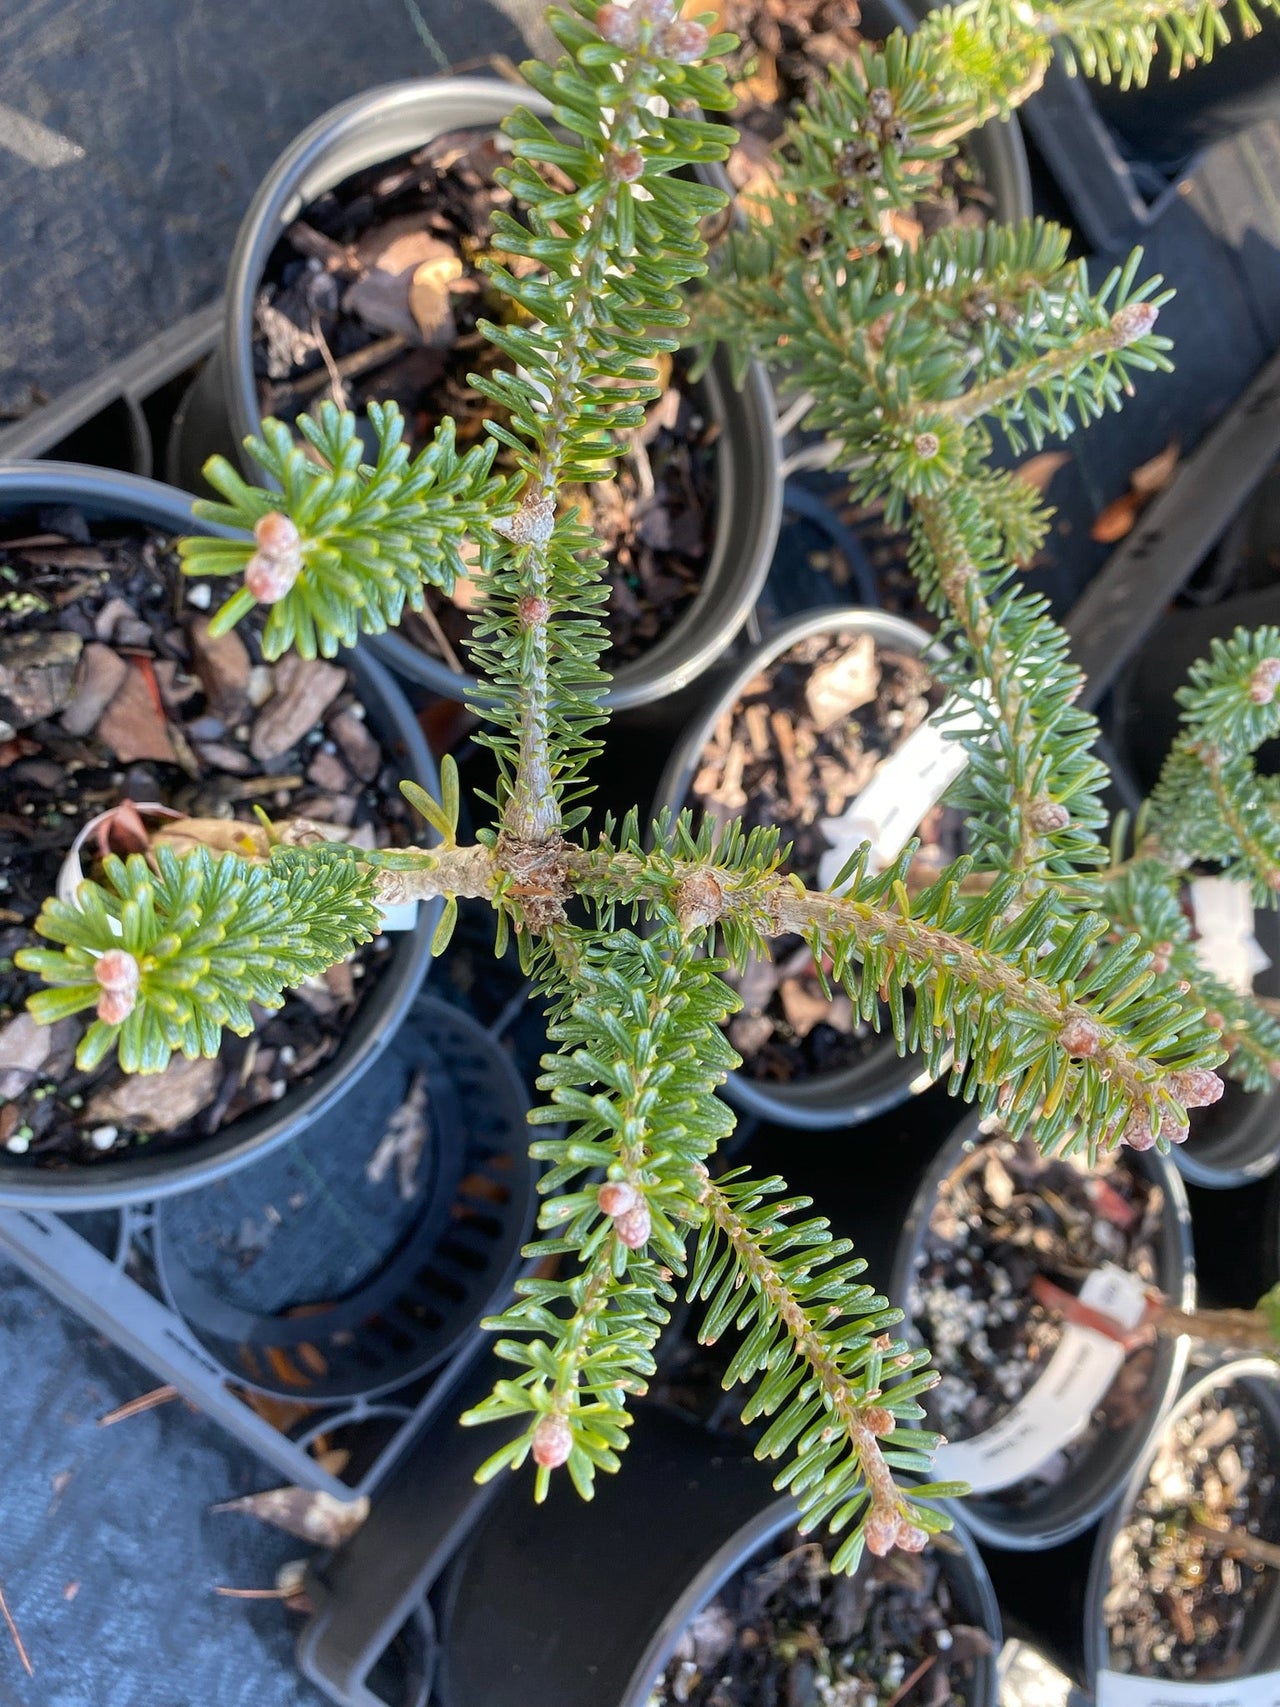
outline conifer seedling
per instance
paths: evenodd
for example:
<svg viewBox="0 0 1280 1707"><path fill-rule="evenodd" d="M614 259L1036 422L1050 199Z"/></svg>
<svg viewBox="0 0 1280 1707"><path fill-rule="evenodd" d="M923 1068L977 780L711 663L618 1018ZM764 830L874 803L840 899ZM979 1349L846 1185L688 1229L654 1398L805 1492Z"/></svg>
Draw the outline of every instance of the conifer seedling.
<svg viewBox="0 0 1280 1707"><path fill-rule="evenodd" d="M412 461L395 407L371 408L377 458L333 406L299 422L307 447L271 420L249 447L272 484L254 487L216 458L201 516L238 534L185 541L186 569L239 581L212 631L265 606L265 651L324 655L388 628L478 562L481 598L471 659L497 776L488 829L460 844L458 771L446 757L439 801L406 784L440 844L379 854L315 844L294 825L254 831L243 849L135 856L40 916L53 947L25 957L50 985L31 1004L42 1020L94 1009L81 1063L117 1048L126 1069L157 1072L174 1052L216 1054L219 1038L374 930L380 904L443 897L439 952L465 898L492 907L499 951L512 935L549 1017L537 1123L566 1129L532 1146L546 1168L538 1255L557 1259L493 1325L510 1375L466 1420L504 1424L509 1436L482 1473L533 1463L538 1498L561 1468L587 1497L597 1471L615 1471L677 1285L702 1306L701 1335L740 1341L725 1383L753 1382L746 1415L770 1420L758 1447L799 1501L804 1523L842 1533L836 1569L947 1528L918 1399L935 1378L852 1250L782 1182L715 1165L734 1115L716 1093L736 1059L721 1027L738 1003L722 974L796 933L864 1015L1014 1134L1031 1133L1044 1152L1181 1142L1193 1108L1217 1099L1223 1058L1248 1086L1270 1082L1280 1031L1253 1002L1203 976L1178 898L1185 872L1204 861L1249 881L1258 905L1274 905L1280 880L1277 786L1254 775L1252 753L1280 731L1280 632L1220 643L1184 695L1185 728L1129 850L1102 842L1104 773L1064 635L1017 575L1044 538L1048 513L1034 490L988 463L994 434L1034 446L1116 406L1140 374L1168 364L1156 317L1165 294L1133 258L1095 289L1052 224L950 230L903 248L887 215L914 202L964 136L1036 89L1055 50L1088 74L1141 84L1158 52L1180 70L1226 35L1222 9L1178 0L965 0L833 72L820 101L793 121L776 196L708 259L703 231L725 199L684 170L725 158L733 132L706 116L731 104L717 60L732 42L663 0L578 0L549 16L565 57L524 69L553 116L518 111L505 123L516 216L498 212L490 277L514 307L507 325L485 327L509 365L479 385L496 408L487 443L460 455L450 421ZM589 766L602 745L602 556L566 489L610 474L618 430L639 424L660 356L680 343L693 305L696 338L779 363L811 399L810 422L833 440L856 497L879 500L910 537L914 570L949 654L941 671L964 710L968 766L952 797L967 814L968 852L922 893L907 884L912 848L878 874L860 849L826 893L784 875L778 834L629 816L588 833Z"/></svg>

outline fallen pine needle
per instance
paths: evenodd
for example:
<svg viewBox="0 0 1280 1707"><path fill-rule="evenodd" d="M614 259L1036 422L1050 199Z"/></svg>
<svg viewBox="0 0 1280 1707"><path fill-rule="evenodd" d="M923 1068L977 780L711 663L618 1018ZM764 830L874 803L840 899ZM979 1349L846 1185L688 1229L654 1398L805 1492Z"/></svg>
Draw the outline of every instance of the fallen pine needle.
<svg viewBox="0 0 1280 1707"><path fill-rule="evenodd" d="M885 1707L895 1707L900 1702L936 1661L938 1656L934 1653L926 1656L904 1681L887 1703Z"/></svg>
<svg viewBox="0 0 1280 1707"><path fill-rule="evenodd" d="M287 1598L295 1592L294 1589L277 1587L258 1589L238 1588L215 1584L215 1593L224 1597L260 1600L278 1600Z"/></svg>
<svg viewBox="0 0 1280 1707"><path fill-rule="evenodd" d="M104 1427L125 1420L176 1399L179 1395L177 1387L171 1385L165 1385L140 1396L122 1405L98 1419L98 1427Z"/></svg>
<svg viewBox="0 0 1280 1707"><path fill-rule="evenodd" d="M2 1589L0 1589L0 1608L10 1633L19 1658L28 1676L34 1676L34 1670L18 1630L9 1609Z"/></svg>

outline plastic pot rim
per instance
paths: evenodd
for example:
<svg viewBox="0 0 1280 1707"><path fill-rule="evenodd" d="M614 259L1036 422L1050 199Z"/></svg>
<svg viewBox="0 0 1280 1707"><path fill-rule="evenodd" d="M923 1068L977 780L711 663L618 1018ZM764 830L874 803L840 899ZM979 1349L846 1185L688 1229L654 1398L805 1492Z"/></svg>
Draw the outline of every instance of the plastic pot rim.
<svg viewBox="0 0 1280 1707"><path fill-rule="evenodd" d="M891 1034L881 1033L881 1045L858 1065L799 1081L797 1089L750 1078L742 1067L729 1074L722 1092L738 1110L802 1130L824 1130L865 1122L928 1088L934 1082L918 1057L898 1055ZM878 644L897 645L927 659L941 655L939 643L922 628L901 617L880 610L851 606L805 612L787 620L733 665L732 672L711 678L712 692L674 744L658 785L652 817L668 806L676 814L685 805L700 755L719 717L739 696L751 678L798 642L815 634L845 631L870 633Z"/></svg>
<svg viewBox="0 0 1280 1707"><path fill-rule="evenodd" d="M167 1152L151 1152L145 1144L130 1155L60 1171L15 1166L0 1156L0 1207L72 1211L116 1208L190 1190L225 1176L274 1149L327 1110L370 1069L404 1018L429 967L431 936L438 903L422 910L415 928L388 952L394 957L371 996L358 1008L348 1039L306 1086L233 1122L218 1133ZM62 502L171 532L223 532L193 518L191 496L141 476L56 462L0 464L0 513ZM340 655L362 700L373 699L379 720L403 749L403 772L432 787L437 773L430 752L398 684L364 648Z"/></svg>
<svg viewBox="0 0 1280 1707"><path fill-rule="evenodd" d="M1186 1381L1175 1403L1166 1411L1101 1524L1090 1563L1086 1588L1084 1618L1084 1654L1087 1688L1093 1694L1106 1652L1102 1603L1110 1580L1110 1559L1113 1546L1146 1481L1150 1466L1169 1427L1214 1388L1254 1382L1275 1389L1261 1404L1264 1422L1269 1425L1280 1461L1280 1364L1267 1357L1225 1358L1203 1374ZM1274 1663L1280 1663L1280 1638L1273 1615L1269 1646ZM1280 1580L1271 1585L1272 1599L1280 1603ZM1224 1685L1237 1680L1222 1678Z"/></svg>
<svg viewBox="0 0 1280 1707"><path fill-rule="evenodd" d="M979 1543L1013 1552L1043 1551L1075 1539L1099 1520L1161 1429L1183 1381L1190 1351L1188 1338L1157 1340L1155 1367L1149 1389L1152 1401L1147 1425L1138 1430L1118 1469L1110 1475L1089 1475L1090 1453L1071 1476L1032 1503L1031 1514L999 1515L1000 1492L965 1499L964 1520ZM904 1223L890 1277L889 1298L904 1311L904 1328L910 1329L909 1295L940 1183L954 1170L967 1143L980 1139L983 1117L974 1112L949 1134L920 1183ZM1134 1153L1138 1166L1164 1190L1161 1243L1157 1253L1162 1268L1170 1252L1176 1254L1178 1273L1169 1294L1183 1311L1195 1308L1196 1285L1190 1209L1183 1182L1171 1158L1155 1150ZM1090 1481L1096 1484L1093 1493L1082 1493L1068 1503L1064 1516L1054 1519L1051 1511L1060 1493ZM1041 1520L1034 1516L1035 1503L1049 1506L1050 1514Z"/></svg>
<svg viewBox="0 0 1280 1707"><path fill-rule="evenodd" d="M540 95L491 78L446 77L388 84L354 96L321 115L295 139L268 170L240 226L226 280L224 328L219 360L230 425L244 473L253 480L262 475L240 449L245 436L261 432L252 356L253 306L264 268L284 229L319 192L358 171L416 145L448 130L494 128L519 105L544 115L551 109ZM762 365L753 361L741 389L731 387L727 354L721 349L703 379L712 412L723 428L717 448L717 526L701 589L671 629L642 658L618 665L604 701L615 712L651 704L677 691L710 667L747 620L767 577L782 519L781 461L774 430L776 409L771 385ZM445 697L482 703L479 679L453 670L394 631L370 638L369 644L398 674ZM432 120L431 111L451 103L471 114ZM400 147L376 139L398 121ZM718 169L701 168L700 175L729 188ZM361 149L359 139L368 130L375 140Z"/></svg>

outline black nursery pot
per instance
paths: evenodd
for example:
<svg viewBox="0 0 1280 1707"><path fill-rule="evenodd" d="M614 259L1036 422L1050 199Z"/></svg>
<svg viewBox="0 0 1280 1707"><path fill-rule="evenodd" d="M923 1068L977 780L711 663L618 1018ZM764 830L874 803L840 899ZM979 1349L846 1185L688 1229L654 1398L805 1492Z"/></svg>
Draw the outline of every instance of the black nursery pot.
<svg viewBox="0 0 1280 1707"><path fill-rule="evenodd" d="M440 1657L436 1685L438 1707L642 1707L686 1625L734 1574L796 1523L795 1503L772 1495L764 1468L680 1418L642 1407L619 1475L599 1477L594 1501L585 1505L568 1489L557 1489L542 1509L532 1504L526 1479L518 1478L498 1496L452 1568L439 1597ZM995 1707L1000 1621L995 1597L975 1546L960 1526L937 1547L961 1618L988 1631L994 1652L980 1661L966 1707Z"/></svg>
<svg viewBox="0 0 1280 1707"><path fill-rule="evenodd" d="M1280 1366L1267 1358L1247 1358L1226 1362L1190 1384L1134 1467L1115 1505L1099 1529L1088 1578L1083 1635L1087 1687L1095 1694L1102 1684L1098 1674L1107 1670L1110 1656L1103 1608L1110 1583L1113 1549L1141 1493L1164 1436L1215 1391L1233 1391L1248 1399L1259 1415L1267 1437L1272 1467L1280 1465ZM1269 1580L1252 1612L1244 1649L1229 1677L1220 1675L1225 1699L1238 1699L1244 1679L1280 1669L1280 1575L1270 1569ZM1151 1700L1159 1699L1160 1679L1151 1680ZM1166 1686L1174 1692L1186 1686L1176 1683Z"/></svg>
<svg viewBox="0 0 1280 1707"><path fill-rule="evenodd" d="M477 1021L450 1004L425 994L418 996L371 1074L276 1153L197 1193L170 1199L155 1209L151 1250L164 1296L236 1383L288 1399L321 1402L377 1398L439 1367L509 1295L535 1204L535 1167L528 1156L528 1095L509 1055ZM368 1177L370 1151L417 1087L422 1087L427 1139L416 1167L412 1195L402 1192L394 1165L379 1178ZM268 1203L275 1217L245 1268L242 1229L252 1228ZM329 1434L334 1424L326 1415L316 1428Z"/></svg>
<svg viewBox="0 0 1280 1707"><path fill-rule="evenodd" d="M1167 615L1114 693L1108 731L1120 758L1145 793L1156 784L1164 758L1181 728L1176 692L1186 684L1191 665L1208 655L1213 638L1229 639L1239 627L1249 630L1280 621L1280 590L1268 589L1236 597L1204 609L1175 609ZM1188 1142L1175 1151L1178 1167L1190 1184L1221 1191L1244 1186L1270 1175L1280 1163L1280 1097L1276 1091L1249 1093L1229 1079L1220 1102L1195 1114ZM1273 964L1254 979L1257 994L1280 998L1280 915L1272 908L1255 912L1255 936ZM1275 756L1265 747L1258 757L1261 772L1275 772Z"/></svg>
<svg viewBox="0 0 1280 1707"><path fill-rule="evenodd" d="M845 1069L787 1083L770 1083L752 1078L740 1068L728 1076L724 1094L740 1111L796 1128L815 1130L855 1124L874 1118L928 1087L931 1081L918 1056L899 1057L892 1037L886 1033L863 1060ZM926 631L895 615L874 610L838 609L803 615L790 620L731 667L708 679L703 703L672 748L655 797L654 817L665 807L677 813L685 804L703 751L721 714L734 704L752 678L798 642L810 636L844 631L870 633L875 641L915 655L927 654L934 643Z"/></svg>
<svg viewBox="0 0 1280 1707"><path fill-rule="evenodd" d="M981 1544L1022 1552L1037 1552L1066 1543L1089 1528L1109 1506L1143 1454L1180 1386L1190 1348L1187 1339L1161 1337L1157 1342L1143 1416L1131 1426L1105 1432L1068 1477L1015 1507L998 1492L965 1499L965 1520ZM1170 1158L1154 1150L1133 1155L1136 1166L1165 1193L1157 1256L1157 1282L1164 1295L1186 1310L1194 1306L1196 1291L1190 1215L1182 1179ZM981 1120L975 1115L965 1120L940 1150L919 1187L900 1235L888 1296L906 1311L940 1185L980 1135Z"/></svg>
<svg viewBox="0 0 1280 1707"><path fill-rule="evenodd" d="M251 1111L212 1136L171 1151L151 1153L146 1145L120 1158L107 1157L73 1170L43 1171L0 1150L0 1207L82 1210L120 1206L184 1192L223 1177L285 1143L327 1112L372 1068L395 1035L427 971L438 904L422 909L415 930L396 934L387 965L371 994L361 1003L340 1049L308 1080L278 1101ZM75 505L89 520L116 519L151 526L173 535L214 531L193 518L190 497L161 484L121 473L52 462L0 466L0 514L63 504ZM405 697L389 673L361 648L343 656L373 729L384 746L397 756L404 775L434 794L438 787L436 767Z"/></svg>
<svg viewBox="0 0 1280 1707"><path fill-rule="evenodd" d="M261 429L252 355L255 297L271 251L305 206L356 172L414 149L449 131L497 127L519 105L544 114L550 109L534 92L486 79L452 78L398 83L359 95L321 116L282 154L266 176L240 227L226 282L224 336L183 405L170 465L193 491L204 491L201 466L214 451L239 459L252 480L262 476L241 448L244 437ZM781 481L771 385L761 365L752 363L742 389L733 387L728 353L721 349L702 381L711 415L721 428L716 448L717 507L713 545L702 587L678 623L642 657L617 667L606 701L615 711L647 705L677 691L712 665L747 620L767 576L781 521ZM379 657L408 681L453 700L475 697L477 678L460 674L394 632L368 640ZM723 175L715 168L698 168L699 177L727 188Z"/></svg>

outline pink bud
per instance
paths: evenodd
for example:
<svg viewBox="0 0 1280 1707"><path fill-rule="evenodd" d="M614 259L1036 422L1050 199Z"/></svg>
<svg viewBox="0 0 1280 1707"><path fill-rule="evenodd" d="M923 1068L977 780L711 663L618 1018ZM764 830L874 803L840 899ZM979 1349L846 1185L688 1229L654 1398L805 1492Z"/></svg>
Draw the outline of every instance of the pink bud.
<svg viewBox="0 0 1280 1707"><path fill-rule="evenodd" d="M1069 1054L1080 1058L1094 1055L1103 1036L1102 1029L1094 1022L1083 1016L1073 1016L1061 1028L1058 1035L1058 1041Z"/></svg>
<svg viewBox="0 0 1280 1707"><path fill-rule="evenodd" d="M140 984L140 967L132 954L120 949L111 949L100 955L95 966L95 977L102 990L97 1006L97 1018L108 1024L121 1024L134 1009Z"/></svg>
<svg viewBox="0 0 1280 1707"><path fill-rule="evenodd" d="M548 1413L539 1420L532 1434L532 1456L539 1466L550 1469L560 1468L569 1458L573 1444L572 1430L564 1417L554 1413Z"/></svg>
<svg viewBox="0 0 1280 1707"><path fill-rule="evenodd" d="M259 551L252 555L246 565L244 575L246 587L259 603L269 605L277 603L287 595L297 580L301 567L301 558L286 558L271 556Z"/></svg>
<svg viewBox="0 0 1280 1707"><path fill-rule="evenodd" d="M864 1421L873 1434L879 1437L885 1437L892 1433L897 1425L892 1413L883 1407L873 1406L864 1411Z"/></svg>
<svg viewBox="0 0 1280 1707"><path fill-rule="evenodd" d="M666 29L662 37L661 48L664 55L677 63L686 64L695 62L705 54L710 39L704 26L692 20L677 20Z"/></svg>
<svg viewBox="0 0 1280 1707"><path fill-rule="evenodd" d="M643 153L638 149L633 148L625 151L613 150L607 160L607 169L611 177L617 181L630 183L639 180L643 173L645 163Z"/></svg>
<svg viewBox="0 0 1280 1707"><path fill-rule="evenodd" d="M644 22L660 27L672 23L675 18L675 6L672 0L633 0L630 10L637 22Z"/></svg>
<svg viewBox="0 0 1280 1707"><path fill-rule="evenodd" d="M1029 803L1027 810L1027 818L1029 826L1034 833L1042 835L1050 834L1066 828L1070 823L1070 812L1064 805L1046 798L1037 798Z"/></svg>
<svg viewBox="0 0 1280 1707"><path fill-rule="evenodd" d="M596 26L603 38L615 46L632 47L637 39L636 21L629 7L611 3L602 6L596 16Z"/></svg>
<svg viewBox="0 0 1280 1707"><path fill-rule="evenodd" d="M892 1551L904 1526L900 1517L894 1510L874 1506L864 1525L863 1535L867 1549L876 1556L885 1556Z"/></svg>
<svg viewBox="0 0 1280 1707"><path fill-rule="evenodd" d="M616 1217L630 1212L642 1202L641 1195L633 1185L622 1181L608 1181L600 1186L598 1194L598 1203L602 1212L610 1216Z"/></svg>
<svg viewBox="0 0 1280 1707"><path fill-rule="evenodd" d="M1174 1095L1188 1108L1209 1106L1220 1100L1226 1088L1218 1073L1202 1068L1179 1071L1171 1075L1169 1083Z"/></svg>
<svg viewBox="0 0 1280 1707"><path fill-rule="evenodd" d="M1157 1140L1157 1134L1152 1128L1149 1116L1144 1109L1133 1112L1122 1133L1121 1142L1136 1151L1144 1152L1153 1148Z"/></svg>
<svg viewBox="0 0 1280 1707"><path fill-rule="evenodd" d="M254 536L261 551L269 556L288 556L296 552L300 544L300 535L296 526L286 514L273 511L261 517L254 527Z"/></svg>
<svg viewBox="0 0 1280 1707"><path fill-rule="evenodd" d="M1111 330L1121 347L1132 343L1151 332L1158 317L1158 311L1150 302L1130 303L1111 316Z"/></svg>
<svg viewBox="0 0 1280 1707"><path fill-rule="evenodd" d="M928 1544L929 1538L928 1533L921 1528L911 1525L904 1525L899 1534L897 1545L903 1551L914 1553L923 1551Z"/></svg>
<svg viewBox="0 0 1280 1707"><path fill-rule="evenodd" d="M1249 695L1252 701L1260 705L1269 704L1273 700L1276 688L1280 683L1280 659L1268 658L1261 661L1255 668L1250 677L1249 684Z"/></svg>
<svg viewBox="0 0 1280 1707"><path fill-rule="evenodd" d="M614 1228L622 1244L631 1250L637 1250L644 1246L650 1237L651 1227L651 1218L648 1204L642 1199L634 1207L615 1217Z"/></svg>
<svg viewBox="0 0 1280 1707"><path fill-rule="evenodd" d="M930 460L939 455L941 447L941 442L939 437L935 432L926 430L917 433L912 444L915 454L923 460Z"/></svg>

